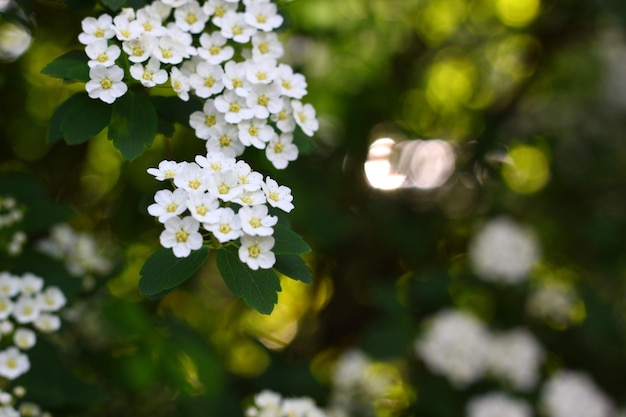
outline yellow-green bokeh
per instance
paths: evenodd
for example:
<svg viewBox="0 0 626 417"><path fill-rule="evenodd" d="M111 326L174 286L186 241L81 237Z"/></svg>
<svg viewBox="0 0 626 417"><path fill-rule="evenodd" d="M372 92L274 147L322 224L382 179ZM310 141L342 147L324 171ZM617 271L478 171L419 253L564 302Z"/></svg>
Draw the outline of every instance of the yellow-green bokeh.
<svg viewBox="0 0 626 417"><path fill-rule="evenodd" d="M507 162L502 167L502 176L508 187L515 192L521 194L529 194L534 193L540 190L546 185L550 178L549 162L547 156L539 148L527 145L521 145L512 148L507 155Z"/></svg>

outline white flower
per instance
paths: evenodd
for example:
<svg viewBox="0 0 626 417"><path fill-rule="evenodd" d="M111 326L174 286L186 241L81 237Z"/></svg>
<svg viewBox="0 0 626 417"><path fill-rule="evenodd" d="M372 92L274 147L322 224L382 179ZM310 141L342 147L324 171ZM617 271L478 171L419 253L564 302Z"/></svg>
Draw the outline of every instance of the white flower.
<svg viewBox="0 0 626 417"><path fill-rule="evenodd" d="M256 3L248 5L245 14L245 22L253 27L263 31L268 32L281 26L283 22L283 17L277 14L277 8L274 3L267 2L263 3Z"/></svg>
<svg viewBox="0 0 626 417"><path fill-rule="evenodd" d="M155 203L150 205L147 209L149 214L155 217L157 217L159 222L164 223L171 218L176 217L187 209L186 202L189 194L183 189L179 188L173 191L167 190L161 190L157 191L154 197Z"/></svg>
<svg viewBox="0 0 626 417"><path fill-rule="evenodd" d="M236 11L238 5L238 1L236 2L225 0L207 0L203 6L203 10L207 15L212 16L212 21L216 26L221 27L223 18L227 12L232 11Z"/></svg>
<svg viewBox="0 0 626 417"><path fill-rule="evenodd" d="M253 85L249 93L246 97L247 106L252 109L256 118L267 119L269 115L278 113L282 108L283 104L279 88L274 84L258 84Z"/></svg>
<svg viewBox="0 0 626 417"><path fill-rule="evenodd" d="M227 156L220 152L221 153L207 153L207 156L197 155L195 158L196 163L200 166L207 169L211 172L216 172L232 170L235 166L235 159Z"/></svg>
<svg viewBox="0 0 626 417"><path fill-rule="evenodd" d="M122 48L128 56L129 61L136 63L144 62L149 59L153 51L157 45L157 38L151 35L143 34L138 38L122 42Z"/></svg>
<svg viewBox="0 0 626 417"><path fill-rule="evenodd" d="M79 42L85 45L88 45L95 41L102 39L110 39L114 37L115 33L112 26L113 20L111 16L106 14L103 14L97 18L89 17L82 20L81 25L83 32L78 37Z"/></svg>
<svg viewBox="0 0 626 417"><path fill-rule="evenodd" d="M266 119L253 118L253 119L241 121L238 125L239 133L239 139L246 147L251 145L259 149L264 149L266 145L276 134L271 126L267 124Z"/></svg>
<svg viewBox="0 0 626 417"><path fill-rule="evenodd" d="M240 237L241 245L238 252L240 260L248 265L249 268L253 270L264 269L270 269L276 262L275 254L270 250L274 247L275 241L272 236L250 236L245 234Z"/></svg>
<svg viewBox="0 0 626 417"><path fill-rule="evenodd" d="M242 235L240 219L231 208L220 208L216 210L217 216L217 220L212 223L204 223L203 226L206 230L212 232L215 237L219 242L223 243L237 239Z"/></svg>
<svg viewBox="0 0 626 417"><path fill-rule="evenodd" d="M253 61L246 61L246 79L253 84L268 84L275 80L278 75L278 73L275 60L269 59L263 59L265 60Z"/></svg>
<svg viewBox="0 0 626 417"><path fill-rule="evenodd" d="M461 388L481 378L485 371L488 348L489 334L483 323L470 314L455 310L445 310L436 314L430 321L423 335L416 341L415 346L416 351L433 373L441 374L449 378L454 385Z"/></svg>
<svg viewBox="0 0 626 417"><path fill-rule="evenodd" d="M5 350L0 352L0 376L12 380L25 373L30 369L30 363L27 355L23 354L16 347L10 347Z"/></svg>
<svg viewBox="0 0 626 417"><path fill-rule="evenodd" d="M142 85L146 87L153 87L158 84L162 84L166 82L168 77L167 72L160 68L160 61L153 57L148 62L145 66L140 63L136 63L130 67L130 73L133 78L141 82Z"/></svg>
<svg viewBox="0 0 626 417"><path fill-rule="evenodd" d="M548 417L609 417L613 416L614 408L613 402L602 392L586 374L578 372L565 370L557 373L550 378L543 387L541 395L541 403Z"/></svg>
<svg viewBox="0 0 626 417"><path fill-rule="evenodd" d="M115 60L121 55L121 49L116 45L109 45L105 39L99 39L87 45L85 51L90 60L88 61L88 65L91 69L97 65L102 65L106 67L109 67L115 64Z"/></svg>
<svg viewBox="0 0 626 417"><path fill-rule="evenodd" d="M234 54L234 50L233 47L226 45L227 39L219 32L213 32L212 34L204 33L201 35L199 40L201 47L198 48L198 55L210 64L217 65L232 58Z"/></svg>
<svg viewBox="0 0 626 417"><path fill-rule="evenodd" d="M224 114L224 117L227 122L233 124L237 124L244 120L250 120L254 115L254 111L246 106L245 98L238 96L232 91L225 91L223 94L215 98L214 104L216 109L220 112Z"/></svg>
<svg viewBox="0 0 626 417"><path fill-rule="evenodd" d="M253 47L252 50L252 57L254 61L269 59L275 60L279 58L285 53L282 45L278 39L278 36L272 32L258 32L251 39Z"/></svg>
<svg viewBox="0 0 626 417"><path fill-rule="evenodd" d="M0 296L7 297L12 297L18 294L20 290L20 277L14 276L7 272L0 272Z"/></svg>
<svg viewBox="0 0 626 417"><path fill-rule="evenodd" d="M177 217L172 218L165 222L165 229L160 236L160 242L163 247L168 248L172 248L173 252L176 257L181 258L189 256L192 250L197 250L201 248L203 243L202 235L198 231L200 223L191 216L187 216L181 219Z"/></svg>
<svg viewBox="0 0 626 417"><path fill-rule="evenodd" d="M13 311L14 307L14 303L12 302L10 298L3 296L1 297L0 298L0 320L5 320L10 316Z"/></svg>
<svg viewBox="0 0 626 417"><path fill-rule="evenodd" d="M147 34L153 37L158 38L165 35L167 32L166 28L162 24L162 19L160 15L149 8L145 7L136 11L136 21L140 23L142 29L144 34Z"/></svg>
<svg viewBox="0 0 626 417"><path fill-rule="evenodd" d="M153 51L153 55L161 62L167 64L180 64L186 56L186 46L168 34L159 38L157 43Z"/></svg>
<svg viewBox="0 0 626 417"><path fill-rule="evenodd" d="M263 178L261 174L257 172L253 171L249 164L242 160L236 162L234 169L240 183L245 191L255 191L261 189Z"/></svg>
<svg viewBox="0 0 626 417"><path fill-rule="evenodd" d="M172 8L172 3L180 4L180 5L184 4L188 0L171 0L163 1L155 0L143 8L149 13L156 15L160 17L161 21L165 21L170 16Z"/></svg>
<svg viewBox="0 0 626 417"><path fill-rule="evenodd" d="M277 182L269 177L267 177L265 183L261 184L267 199L267 201L272 207L276 207L286 212L290 212L294 207L292 203L293 197L292 197L290 188L281 185L279 186Z"/></svg>
<svg viewBox="0 0 626 417"><path fill-rule="evenodd" d="M27 296L21 296L16 302L13 309L12 314L16 321L21 324L33 322L37 319L40 313L41 308L39 303L35 298Z"/></svg>
<svg viewBox="0 0 626 417"><path fill-rule="evenodd" d="M177 8L174 12L175 21L177 26L182 30L187 32L196 34L202 32L205 28L206 23L210 17L203 11L199 3L194 0L187 0L185 4Z"/></svg>
<svg viewBox="0 0 626 417"><path fill-rule="evenodd" d="M481 278L487 281L499 282L514 284L526 280L532 268L539 258L539 247L535 236L529 231L521 227L508 218L501 217L490 221L478 232L469 244L468 254L475 272Z"/></svg>
<svg viewBox="0 0 626 417"><path fill-rule="evenodd" d="M212 223L217 221L219 217L216 211L219 207L219 202L217 198L207 193L195 194L190 195L186 203L192 216L201 223L208 222Z"/></svg>
<svg viewBox="0 0 626 417"><path fill-rule="evenodd" d="M238 214L240 218L243 232L252 236L269 236L273 234L273 225L274 227L279 219L275 216L268 215L268 209L266 205L259 205L255 206L244 206L239 209Z"/></svg>
<svg viewBox="0 0 626 417"><path fill-rule="evenodd" d="M30 329L24 328L17 328L13 336L14 343L18 348L22 350L26 350L32 348L36 343L36 336L35 332Z"/></svg>
<svg viewBox="0 0 626 417"><path fill-rule="evenodd" d="M305 77L302 74L294 73L292 68L288 65L280 64L277 69L277 76L275 82L279 85L281 94L296 99L300 99L307 94L307 85Z"/></svg>
<svg viewBox="0 0 626 417"><path fill-rule="evenodd" d="M471 399L467 406L467 417L532 417L532 411L530 406L524 401L512 398L503 393L495 392Z"/></svg>
<svg viewBox="0 0 626 417"><path fill-rule="evenodd" d="M190 115L190 119L189 123L191 127L195 129L196 136L201 139L208 139L217 136L218 132L227 124L223 114L216 109L214 99L206 99L202 112L198 111L194 112Z"/></svg>
<svg viewBox="0 0 626 417"><path fill-rule="evenodd" d="M294 119L296 123L302 130L306 135L311 137L317 131L319 127L319 123L316 117L316 112L312 105L308 104L303 105L300 101L292 100L292 106Z"/></svg>
<svg viewBox="0 0 626 417"><path fill-rule="evenodd" d="M124 74L123 70L116 65L109 67L105 67L101 65L98 65L90 69L89 73L90 79L86 84L85 88L88 93L90 98L99 99L109 104L113 103L118 98L125 94L128 89L127 85L122 81Z"/></svg>
<svg viewBox="0 0 626 417"><path fill-rule="evenodd" d="M173 179L178 171L180 166L180 164L174 161L163 160L159 163L158 168L150 168L146 171L157 179L157 180L162 181L166 180Z"/></svg>
<svg viewBox="0 0 626 417"><path fill-rule="evenodd" d="M266 199L265 194L260 190L250 191L243 189L241 193L236 196L232 201L243 206L254 206L261 205L266 203Z"/></svg>
<svg viewBox="0 0 626 417"><path fill-rule="evenodd" d="M244 14L231 11L228 11L221 19L220 25L221 33L225 38L230 39L238 43L248 43L253 35L256 33L256 29L246 22Z"/></svg>
<svg viewBox="0 0 626 417"><path fill-rule="evenodd" d="M165 4L172 7L177 8L185 4L190 0L162 0L164 4Z"/></svg>
<svg viewBox="0 0 626 417"><path fill-rule="evenodd" d="M5 334L5 335L13 332L14 328L14 323L10 320L4 320L0 322L0 333Z"/></svg>
<svg viewBox="0 0 626 417"><path fill-rule="evenodd" d="M41 331L48 333L56 331L61 327L61 321L59 317L55 315L46 313L42 313L33 323L36 328Z"/></svg>
<svg viewBox="0 0 626 417"><path fill-rule="evenodd" d="M126 8L122 10L128 10L132 11L132 15L118 14L113 20L113 28L115 32L116 38L121 41L127 41L139 38L144 31L141 22L134 20L134 10L131 8Z"/></svg>
<svg viewBox="0 0 626 417"><path fill-rule="evenodd" d="M185 101L189 101L189 92L191 88L188 77L183 74L177 67L171 67L170 78L172 88L176 93L181 100Z"/></svg>
<svg viewBox="0 0 626 417"><path fill-rule="evenodd" d="M21 416L28 417L46 417L46 413L42 413L40 406L34 403L30 402L21 402L19 406L19 412Z"/></svg>
<svg viewBox="0 0 626 417"><path fill-rule="evenodd" d="M296 124L295 120L293 116L293 110L291 104L291 100L283 96L282 101L282 106L280 110L275 114L271 115L271 120L275 122L279 130L285 133L290 133L294 131Z"/></svg>
<svg viewBox="0 0 626 417"><path fill-rule="evenodd" d="M26 273L22 275L20 283L20 292L24 295L33 295L41 291L43 287L44 283L43 278L31 273Z"/></svg>
<svg viewBox="0 0 626 417"><path fill-rule="evenodd" d="M527 299L526 309L531 316L545 320L554 325L561 328L565 327L571 323L576 306L579 301L578 295L574 289L567 285L558 283L549 283L540 286L534 290Z"/></svg>
<svg viewBox="0 0 626 417"><path fill-rule="evenodd" d="M235 92L235 94L241 97L246 97L250 90L250 84L246 77L247 71L247 66L245 62L237 63L233 61L228 61L224 67L224 71L223 82L227 90L231 90Z"/></svg>
<svg viewBox="0 0 626 417"><path fill-rule="evenodd" d="M210 176L208 183L208 190L210 193L224 201L231 201L241 192L243 188L239 181L238 176L231 170L226 171L219 171Z"/></svg>
<svg viewBox="0 0 626 417"><path fill-rule="evenodd" d="M217 124L212 130L213 134L207 139L206 148L208 153L216 153L218 152L223 154L227 157L233 157L241 155L244 151L245 147L238 138L238 130L236 126L224 123L222 124Z"/></svg>
<svg viewBox="0 0 626 417"><path fill-rule="evenodd" d="M222 79L224 73L221 67L222 66L210 64L207 61L196 65L196 72L189 75L189 80L191 87L195 89L196 95L201 98L207 98L213 95L218 94L224 89L224 85Z"/></svg>
<svg viewBox="0 0 626 417"><path fill-rule="evenodd" d="M51 286L46 288L43 292L37 295L37 301L39 302L40 310L43 311L52 312L57 311L63 307L66 303L66 299L64 294L61 289L55 286Z"/></svg>
<svg viewBox="0 0 626 417"><path fill-rule="evenodd" d="M298 150L297 146L293 144L293 135L290 133L284 133L279 136L274 135L266 147L266 155L268 160L278 169L285 169L290 161L295 161L298 157Z"/></svg>
<svg viewBox="0 0 626 417"><path fill-rule="evenodd" d="M494 334L491 341L487 358L487 366L490 373L497 378L510 382L515 389L523 391L527 391L533 388L536 384L539 376L538 373L539 367L543 358L543 350L533 335L525 329L516 329L506 333L498 334Z"/></svg>
<svg viewBox="0 0 626 417"><path fill-rule="evenodd" d="M179 171L174 180L174 184L178 187L183 189L190 193L204 193L208 188L210 178L208 173L198 165L192 162L193 163L186 163Z"/></svg>

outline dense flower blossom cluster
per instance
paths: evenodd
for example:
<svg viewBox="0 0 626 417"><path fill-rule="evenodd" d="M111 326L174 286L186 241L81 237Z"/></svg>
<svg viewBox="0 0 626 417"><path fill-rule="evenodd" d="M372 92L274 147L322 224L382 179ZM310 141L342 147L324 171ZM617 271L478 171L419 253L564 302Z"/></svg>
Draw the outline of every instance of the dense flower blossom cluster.
<svg viewBox="0 0 626 417"><path fill-rule="evenodd" d="M0 417L51 417L50 413L42 410L40 406L30 401L19 401L26 393L26 389L21 386L16 386L12 391L12 392L0 390Z"/></svg>
<svg viewBox="0 0 626 417"><path fill-rule="evenodd" d="M523 329L516 329L503 333L492 332L478 319L467 313L455 310L443 310L431 318L424 333L415 343L416 352L421 357L432 372L446 376L455 386L462 388L488 375L510 385L516 390L525 391L532 389L537 384L539 367L543 358L543 349L531 333Z"/></svg>
<svg viewBox="0 0 626 417"><path fill-rule="evenodd" d="M612 417L615 411L614 405L607 395L601 391L589 377L584 373L566 370L557 373L550 378L543 387L541 395L541 402L547 416L552 417Z"/></svg>
<svg viewBox="0 0 626 417"><path fill-rule="evenodd" d="M239 258L253 270L271 268L275 262L275 254L270 250L274 247L273 229L279 218L269 214L268 205L288 212L293 209L291 190L268 177L264 180L261 174L252 170L245 161L237 161L218 152L196 157L194 162L162 161L158 167L147 170L159 180L172 180L176 190L160 190L154 196L155 203L148 207L148 212L164 224L165 230L161 233L160 242L165 248L172 248L174 255L178 257L185 257L203 245L203 238L199 231L201 224L220 244L240 239ZM188 210L190 215L181 217Z"/></svg>
<svg viewBox="0 0 626 417"><path fill-rule="evenodd" d="M0 333L3 339L8 336L11 341L10 346L0 352L0 376L7 379L12 380L30 370L30 363L28 357L23 351L30 349L36 344L37 337L33 328L42 332L54 332L60 328L61 322L59 316L55 314L66 304L66 299L63 293L58 287L52 286L44 287L44 279L31 273L26 273L21 276L15 276L5 271L0 273Z"/></svg>
<svg viewBox="0 0 626 417"><path fill-rule="evenodd" d="M92 274L101 275L105 275L112 270L113 265L109 258L102 255L102 251L96 239L93 235L86 233L77 231L67 224L57 224L50 229L49 237L39 240L36 245L39 250L55 259L64 261L67 269L71 274L77 277L84 277Z"/></svg>
<svg viewBox="0 0 626 417"><path fill-rule="evenodd" d="M23 246L27 239L26 233L19 229L24 217L24 208L19 205L16 199L10 196L0 196L0 252L4 252L11 256L15 256L21 253Z"/></svg>
<svg viewBox="0 0 626 417"><path fill-rule="evenodd" d="M521 400L512 398L503 393L497 392L493 392L482 396L473 398L467 405L466 417L532 417L532 412L531 407L525 402Z"/></svg>
<svg viewBox="0 0 626 417"><path fill-rule="evenodd" d="M85 51L89 58L90 80L85 86L90 97L112 103L127 92L124 69L115 63L125 53L131 64L129 71L130 77L148 88L166 83L169 78L173 91L185 102L191 93L206 101L203 110L192 114L189 121L199 138L206 140L207 150L211 152L218 150L231 157L240 155L247 146L264 149L269 160L280 170L297 158L298 148L292 143L294 129L298 126L310 137L319 127L313 107L300 101L307 94L307 84L303 75L294 72L291 66L277 62L283 54L283 46L274 32L283 22L275 4L268 0L209 0L201 4L195 0L164 0L154 2L138 10L125 8L115 17L105 14L97 18L89 17L83 20L79 41L85 45Z"/></svg>
<svg viewBox="0 0 626 417"><path fill-rule="evenodd" d="M487 281L514 284L526 280L532 268L538 260L540 251L538 242L535 235L508 218L500 217L490 221L476 234L470 243L468 252L474 270L479 277Z"/></svg>
<svg viewBox="0 0 626 417"><path fill-rule="evenodd" d="M267 390L265 390L254 396L254 404L247 408L245 413L246 417L282 417L286 416L293 417L326 417L324 411L318 408L313 400L307 397L295 398L283 398L280 394Z"/></svg>

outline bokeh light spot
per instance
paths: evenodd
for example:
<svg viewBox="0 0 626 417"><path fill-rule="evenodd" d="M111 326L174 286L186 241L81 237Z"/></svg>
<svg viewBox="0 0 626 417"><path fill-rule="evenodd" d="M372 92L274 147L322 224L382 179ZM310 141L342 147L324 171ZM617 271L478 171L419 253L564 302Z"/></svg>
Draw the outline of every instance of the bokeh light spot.
<svg viewBox="0 0 626 417"><path fill-rule="evenodd" d="M496 4L496 8L499 19L507 26L516 27L524 27L531 23L537 16L540 8L540 0L497 0Z"/></svg>
<svg viewBox="0 0 626 417"><path fill-rule="evenodd" d="M524 145L515 147L508 153L507 158L508 163L504 164L502 168L502 175L509 188L517 193L524 194L530 194L538 191L544 187L550 178L549 163L545 154L537 148L531 146Z"/></svg>
<svg viewBox="0 0 626 417"><path fill-rule="evenodd" d="M390 159L395 141L389 138L382 138L377 140L370 146L367 160L364 165L365 174L368 182L374 188L385 190L391 190L401 187L406 177L393 171Z"/></svg>

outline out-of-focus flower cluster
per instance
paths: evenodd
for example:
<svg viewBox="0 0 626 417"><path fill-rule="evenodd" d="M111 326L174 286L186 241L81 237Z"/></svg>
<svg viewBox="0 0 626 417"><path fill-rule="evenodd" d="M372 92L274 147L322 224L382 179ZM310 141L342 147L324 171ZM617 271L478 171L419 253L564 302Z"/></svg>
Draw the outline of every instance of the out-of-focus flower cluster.
<svg viewBox="0 0 626 417"><path fill-rule="evenodd" d="M513 398L501 392L495 392L472 398L467 406L467 417L532 417L532 409L527 403L521 400Z"/></svg>
<svg viewBox="0 0 626 417"><path fill-rule="evenodd" d="M161 190L155 194L155 203L148 207L148 212L164 224L165 228L160 237L161 244L167 248L172 248L174 255L178 257L188 257L192 250L198 250L203 244L204 240L199 230L201 224L220 244L240 239L239 258L252 269L271 268L275 262L275 254L271 251L275 242L273 235L278 218L269 214L268 205L288 212L293 209L291 190L268 177L264 180L261 174L252 170L245 161L237 161L218 152L196 157L195 162L185 162L163 161L158 169L152 168L148 171L160 180L171 179L175 187L175 191ZM180 217L188 209L191 216Z"/></svg>
<svg viewBox="0 0 626 417"><path fill-rule="evenodd" d="M520 391L528 391L536 386L538 379L538 371L543 358L543 349L533 335L525 329L514 329L507 332L492 332L479 320L469 313L457 310L445 310L438 313L428 321L425 331L415 342L416 351L432 372L447 377L455 386L462 388L488 375Z"/></svg>
<svg viewBox="0 0 626 417"><path fill-rule="evenodd" d="M351 349L346 351L340 356L333 369L331 382L332 386L327 412L330 417L344 417L356 415L364 417L379 415L380 407L386 410L401 409L412 401L413 393L402 378L400 370L395 364L388 362L377 362L361 351L356 349Z"/></svg>
<svg viewBox="0 0 626 417"><path fill-rule="evenodd" d="M27 239L26 234L21 230L21 226L24 216L24 207L20 206L15 198L8 196L0 196L0 252L4 252L10 256L16 256L20 254Z"/></svg>
<svg viewBox="0 0 626 417"><path fill-rule="evenodd" d="M112 270L113 266L111 261L108 257L104 256L96 238L92 235L87 233L77 231L67 224L57 224L50 229L49 237L39 240L36 245L39 250L53 258L64 261L67 270L73 275L77 277L88 277L94 275L106 275Z"/></svg>
<svg viewBox="0 0 626 417"><path fill-rule="evenodd" d="M26 394L26 389L21 386L16 386L11 392L0 390L0 417L51 417L50 413L42 410L40 406L30 401L20 401L22 397Z"/></svg>
<svg viewBox="0 0 626 417"><path fill-rule="evenodd" d="M310 398L306 397L296 398L283 398L280 394L267 390L265 390L254 396L254 404L247 408L245 414L246 417L281 417L285 416L294 417L326 417L326 413L316 406L315 402Z"/></svg>
<svg viewBox="0 0 626 417"><path fill-rule="evenodd" d="M3 270L0 274L0 343L8 342L8 346L0 352L0 376L12 380L27 372L30 368L30 363L27 355L23 352L33 347L36 343L37 337L34 329L47 333L60 329L61 321L57 313L66 303L66 298L61 289L55 286L44 287L44 279L31 273L26 273L21 276L13 275Z"/></svg>
<svg viewBox="0 0 626 417"><path fill-rule="evenodd" d="M514 284L522 282L527 279L532 268L540 257L540 247L535 235L530 231L522 227L509 218L500 217L490 221L475 235L470 243L468 252L474 271L483 280L493 282L500 282L508 284Z"/></svg>
<svg viewBox="0 0 626 417"><path fill-rule="evenodd" d="M614 415L615 411L614 405L610 398L598 388L586 373L566 370L557 373L548 380L543 388L541 399L542 406L546 413L550 417L609 417Z"/></svg>

